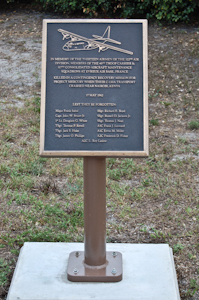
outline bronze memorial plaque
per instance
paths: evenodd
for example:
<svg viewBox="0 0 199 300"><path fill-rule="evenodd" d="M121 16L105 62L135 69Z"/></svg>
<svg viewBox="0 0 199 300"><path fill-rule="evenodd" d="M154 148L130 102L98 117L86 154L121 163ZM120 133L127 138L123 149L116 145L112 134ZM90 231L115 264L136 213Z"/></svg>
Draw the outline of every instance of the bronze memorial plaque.
<svg viewBox="0 0 199 300"><path fill-rule="evenodd" d="M58 157L71 156L75 157L82 156L129 157L148 157L148 66L147 43L147 20L105 20L61 19L43 20L42 77L41 118L41 137L40 156Z"/></svg>

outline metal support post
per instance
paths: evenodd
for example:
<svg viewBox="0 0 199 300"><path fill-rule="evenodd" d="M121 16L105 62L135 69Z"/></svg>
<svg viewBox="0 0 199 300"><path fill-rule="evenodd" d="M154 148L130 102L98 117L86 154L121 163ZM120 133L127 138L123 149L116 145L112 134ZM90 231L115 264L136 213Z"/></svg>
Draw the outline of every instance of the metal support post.
<svg viewBox="0 0 199 300"><path fill-rule="evenodd" d="M84 227L85 233L84 231L85 264L92 266L98 266L102 265L106 263L106 158L96 157L85 157L84 160Z"/></svg>
<svg viewBox="0 0 199 300"><path fill-rule="evenodd" d="M122 256L120 252L106 252L106 158L102 157L84 157L84 251L75 251L70 253L67 272L69 281L84 282L116 282L122 280Z"/></svg>

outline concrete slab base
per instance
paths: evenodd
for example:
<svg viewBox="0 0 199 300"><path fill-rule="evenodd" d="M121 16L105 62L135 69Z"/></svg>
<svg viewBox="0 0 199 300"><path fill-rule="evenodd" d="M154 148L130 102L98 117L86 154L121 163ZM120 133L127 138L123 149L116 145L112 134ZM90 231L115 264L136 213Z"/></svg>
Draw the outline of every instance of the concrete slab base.
<svg viewBox="0 0 199 300"><path fill-rule="evenodd" d="M21 250L8 295L7 300L102 300L180 300L178 287L172 251L167 244L107 244L107 251L118 251L122 253L123 259L123 277L122 281L114 283L105 283L71 282L67 280L67 263L70 252L75 251L83 251L85 246L81 243L44 243L25 243Z"/></svg>

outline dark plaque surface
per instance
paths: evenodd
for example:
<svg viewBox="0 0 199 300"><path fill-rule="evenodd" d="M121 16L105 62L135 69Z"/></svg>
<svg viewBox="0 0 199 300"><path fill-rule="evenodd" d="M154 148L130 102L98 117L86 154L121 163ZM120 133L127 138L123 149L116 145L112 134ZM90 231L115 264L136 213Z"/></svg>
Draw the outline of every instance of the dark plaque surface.
<svg viewBox="0 0 199 300"><path fill-rule="evenodd" d="M147 101L146 97L147 91L146 49L144 49L143 37L146 24L144 20L120 22L115 23L114 20L93 21L44 20L43 44L42 95L41 120L41 155L58 156L78 156L91 155L120 156L147 156L147 133L148 128L146 123L147 117Z"/></svg>

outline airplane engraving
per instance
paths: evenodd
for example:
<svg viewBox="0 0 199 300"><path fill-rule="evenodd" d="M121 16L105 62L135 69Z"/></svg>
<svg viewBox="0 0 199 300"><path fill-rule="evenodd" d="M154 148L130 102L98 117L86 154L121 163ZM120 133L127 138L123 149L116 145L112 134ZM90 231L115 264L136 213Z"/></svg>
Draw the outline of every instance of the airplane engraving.
<svg viewBox="0 0 199 300"><path fill-rule="evenodd" d="M111 26L108 26L102 36L95 35L91 35L94 37L92 38L87 38L71 32L62 29L58 29L58 31L63 34L61 35L63 36L62 40L68 40L64 45L62 48L65 51L87 50L93 50L98 48L98 52L105 51L109 49L125 53L133 56L133 52L108 44L106 43L112 43L120 45L122 44L118 41L114 40L110 38L110 32Z"/></svg>

